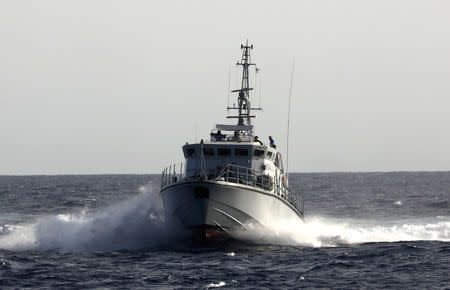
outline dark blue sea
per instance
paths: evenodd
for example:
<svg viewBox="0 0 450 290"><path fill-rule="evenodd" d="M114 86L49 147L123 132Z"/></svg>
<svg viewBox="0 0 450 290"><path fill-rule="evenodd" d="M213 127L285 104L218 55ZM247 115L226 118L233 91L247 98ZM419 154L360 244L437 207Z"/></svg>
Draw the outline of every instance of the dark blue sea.
<svg viewBox="0 0 450 290"><path fill-rule="evenodd" d="M306 224L275 224L263 231L242 233L242 240L206 246L195 245L177 237L179 229L165 226L161 216L161 202L159 198L159 175L0 176L0 288L142 288L187 289L229 288L252 289L333 288L450 289L450 172L396 172L392 173L316 173L291 175L291 184L296 192L301 192L305 199Z"/></svg>

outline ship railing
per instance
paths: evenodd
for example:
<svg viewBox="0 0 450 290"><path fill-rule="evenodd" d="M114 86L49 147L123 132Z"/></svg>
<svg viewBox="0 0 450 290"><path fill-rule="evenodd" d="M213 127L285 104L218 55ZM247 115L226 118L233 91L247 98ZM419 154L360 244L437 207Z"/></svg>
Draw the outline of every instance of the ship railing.
<svg viewBox="0 0 450 290"><path fill-rule="evenodd" d="M161 188L180 181L193 180L214 180L246 185L256 188L262 189L273 193L279 196L303 213L303 201L300 195L291 193L286 177L276 171L275 176L264 174L264 171L233 164L228 164L222 168L219 172L207 172L199 170L196 174L187 176L183 163L178 164L173 164L167 167L162 171L161 182Z"/></svg>
<svg viewBox="0 0 450 290"><path fill-rule="evenodd" d="M251 142L253 141L253 137L249 135L242 135L236 136L233 134L223 134L211 133L210 136L210 141L213 142Z"/></svg>
<svg viewBox="0 0 450 290"><path fill-rule="evenodd" d="M161 180L161 188L168 185L175 183L184 179L185 177L185 171L183 171L183 162L181 162L177 167L177 164L173 164L167 167L162 171Z"/></svg>
<svg viewBox="0 0 450 290"><path fill-rule="evenodd" d="M257 187L270 191L272 191L274 186L274 182L273 177L263 174L263 171L237 165L233 164L228 164L219 173L215 179L234 183L243 184L248 186Z"/></svg>
<svg viewBox="0 0 450 290"><path fill-rule="evenodd" d="M234 183L243 184L245 185L263 189L271 192L279 196L285 200L300 211L303 212L303 202L300 196L292 193L288 185L287 180L284 175L278 175L277 170L275 176L264 174L264 171L228 163L221 171L214 180L224 181Z"/></svg>

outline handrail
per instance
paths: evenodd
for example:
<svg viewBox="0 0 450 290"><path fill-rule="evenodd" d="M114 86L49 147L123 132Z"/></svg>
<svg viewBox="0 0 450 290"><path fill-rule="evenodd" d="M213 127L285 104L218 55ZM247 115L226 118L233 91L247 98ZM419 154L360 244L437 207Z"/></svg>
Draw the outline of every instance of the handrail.
<svg viewBox="0 0 450 290"><path fill-rule="evenodd" d="M303 214L304 206L303 200L300 195L292 194L290 189L283 174L279 175L277 171L275 171L275 176L264 174L264 170L259 170L234 164L228 164L222 168L217 174L206 176L203 174L198 173L191 176L186 176L186 166L183 173L183 162L178 166L179 173L176 172L176 164L171 165L162 171L161 184L161 188L171 184L186 180L206 180L225 181L225 182L241 184L265 190L277 195L289 203Z"/></svg>

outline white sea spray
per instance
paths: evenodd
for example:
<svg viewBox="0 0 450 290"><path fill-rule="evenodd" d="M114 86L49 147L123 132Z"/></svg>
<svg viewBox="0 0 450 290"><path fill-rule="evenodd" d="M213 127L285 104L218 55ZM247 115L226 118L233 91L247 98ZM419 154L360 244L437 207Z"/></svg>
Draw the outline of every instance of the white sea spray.
<svg viewBox="0 0 450 290"><path fill-rule="evenodd" d="M235 236L241 239L258 243L310 246L315 247L332 247L341 245L374 242L388 242L425 240L450 241L450 219L441 217L423 220L418 219L400 223L390 224L373 224L368 222L364 226L361 220L343 220L318 217L311 217L305 222L297 222L275 221L265 227L260 227L253 225L247 225L247 230L233 233Z"/></svg>
<svg viewBox="0 0 450 290"><path fill-rule="evenodd" d="M0 249L17 250L46 250L55 249L71 251L125 249L144 248L158 245L165 242L169 235L163 222L159 193L150 189L150 185L141 188L142 193L133 198L105 208L99 209L95 212L90 214L84 209L78 214L60 214L53 216L44 216L31 223L19 225L10 228L7 233L0 235Z"/></svg>

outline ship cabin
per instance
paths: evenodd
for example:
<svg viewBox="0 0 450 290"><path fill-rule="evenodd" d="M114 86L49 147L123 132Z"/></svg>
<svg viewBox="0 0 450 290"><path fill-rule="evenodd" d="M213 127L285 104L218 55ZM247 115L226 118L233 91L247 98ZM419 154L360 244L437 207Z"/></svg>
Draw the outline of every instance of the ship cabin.
<svg viewBox="0 0 450 290"><path fill-rule="evenodd" d="M209 141L192 144L187 144L183 146L183 151L185 158L185 179L195 179L202 178L210 180L223 180L260 187L270 191L274 190L274 185L279 184L280 179L286 183L281 155L276 149L254 140L252 133L253 126L245 125L216 125L216 128L211 132Z"/></svg>

